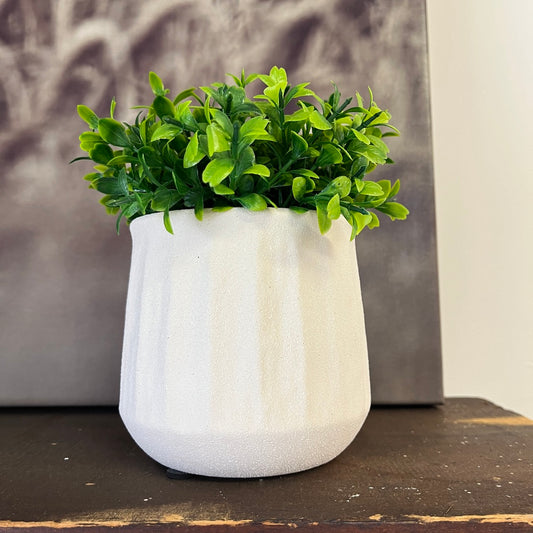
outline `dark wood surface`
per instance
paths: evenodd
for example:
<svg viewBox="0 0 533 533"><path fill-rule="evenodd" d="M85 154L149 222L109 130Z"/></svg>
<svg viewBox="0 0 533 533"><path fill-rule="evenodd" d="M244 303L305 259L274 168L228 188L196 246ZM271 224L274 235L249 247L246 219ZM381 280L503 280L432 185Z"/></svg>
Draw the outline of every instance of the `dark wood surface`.
<svg viewBox="0 0 533 533"><path fill-rule="evenodd" d="M168 480L164 469L140 451L125 430L115 408L0 409L0 531L45 531L58 529L98 531L106 529L165 531L174 529L216 532L228 530L275 532L294 528L316 531L487 531L533 531L533 421L479 399L452 399L437 407L415 407L373 408L359 436L341 456L326 465L303 473L280 477L244 480L199 478Z"/></svg>

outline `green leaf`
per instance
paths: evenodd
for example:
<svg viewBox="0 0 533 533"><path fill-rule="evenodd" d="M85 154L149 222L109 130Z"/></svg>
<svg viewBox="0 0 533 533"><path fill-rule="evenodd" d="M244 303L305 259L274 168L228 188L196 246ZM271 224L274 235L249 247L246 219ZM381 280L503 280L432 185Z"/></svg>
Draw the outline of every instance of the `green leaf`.
<svg viewBox="0 0 533 533"><path fill-rule="evenodd" d="M176 189L180 194L184 195L189 192L189 188L185 183L182 178L181 172L179 177L178 174L175 170L172 170L172 176L174 184Z"/></svg>
<svg viewBox="0 0 533 533"><path fill-rule="evenodd" d="M159 184L157 180L154 177L150 168L146 160L146 157L144 153L139 152L139 157L142 167L142 172L140 175L151 183Z"/></svg>
<svg viewBox="0 0 533 533"><path fill-rule="evenodd" d="M135 191L134 195L140 207L141 212L144 216L146 213L146 209L150 202L153 197L153 193L136 193Z"/></svg>
<svg viewBox="0 0 533 533"><path fill-rule="evenodd" d="M221 110L216 109L211 111L214 120L223 130L230 139L233 134L233 130L234 128L232 123L228 116Z"/></svg>
<svg viewBox="0 0 533 533"><path fill-rule="evenodd" d="M260 195L256 193L253 193L236 199L242 206L252 211L259 211L263 210L267 208L267 204L264 198Z"/></svg>
<svg viewBox="0 0 533 533"><path fill-rule="evenodd" d="M252 73L245 78L243 85L243 87L249 84L259 77L257 73ZM244 68L242 72L242 73L244 77Z"/></svg>
<svg viewBox="0 0 533 533"><path fill-rule="evenodd" d="M320 130L328 130L332 128L332 126L326 118L315 109L310 115L309 119L313 127L314 128Z"/></svg>
<svg viewBox="0 0 533 533"><path fill-rule="evenodd" d="M174 98L173 103L175 105L176 105L183 100L195 94L195 87L192 87L188 89L181 92Z"/></svg>
<svg viewBox="0 0 533 533"><path fill-rule="evenodd" d="M310 192L316 189L316 184L314 180L312 178L306 177L307 187L307 192Z"/></svg>
<svg viewBox="0 0 533 533"><path fill-rule="evenodd" d="M375 105L373 94L373 93L370 87L368 85L367 89L368 88L370 99L370 106Z"/></svg>
<svg viewBox="0 0 533 533"><path fill-rule="evenodd" d="M362 124L364 127L368 126L372 124L376 124L376 121L384 119L382 120L386 123L385 112L375 105L371 105L371 106L368 110L364 120Z"/></svg>
<svg viewBox="0 0 533 533"><path fill-rule="evenodd" d="M114 118L114 113L116 105L116 101L114 96L110 104L110 117L113 118Z"/></svg>
<svg viewBox="0 0 533 533"><path fill-rule="evenodd" d="M164 211L163 219L165 228L169 233L173 235L173 228L171 222L169 211L169 210L168 206Z"/></svg>
<svg viewBox="0 0 533 533"><path fill-rule="evenodd" d="M160 77L154 72L150 71L149 74L149 83L153 92L157 96L163 96L169 91L165 91L163 83Z"/></svg>
<svg viewBox="0 0 533 533"><path fill-rule="evenodd" d="M279 101L280 93L283 93L287 83L279 82L264 89L263 94L272 102L276 105L279 105Z"/></svg>
<svg viewBox="0 0 533 533"><path fill-rule="evenodd" d="M124 184L116 178L111 178L104 177L91 181L91 187L102 193L112 195L127 195L128 193L127 188L124 188Z"/></svg>
<svg viewBox="0 0 533 533"><path fill-rule="evenodd" d="M301 214L305 213L309 211L309 209L301 206L290 206L289 209L297 213Z"/></svg>
<svg viewBox="0 0 533 533"><path fill-rule="evenodd" d="M84 105L77 105L77 111L80 117L88 124L91 129L98 129L99 121L99 117L88 107Z"/></svg>
<svg viewBox="0 0 533 533"><path fill-rule="evenodd" d="M208 147L208 153L209 157L212 157L214 153L218 153L230 150L230 145L226 137L224 132L217 123L212 123L207 126L206 130Z"/></svg>
<svg viewBox="0 0 533 533"><path fill-rule="evenodd" d="M197 199L197 200L194 206L194 210L195 216L197 220L202 221L204 209L203 194L198 194Z"/></svg>
<svg viewBox="0 0 533 533"><path fill-rule="evenodd" d="M359 156L361 157L356 158L351 167L350 172L350 176L353 178L359 178L363 177L367 169L369 164L368 160L363 156Z"/></svg>
<svg viewBox="0 0 533 533"><path fill-rule="evenodd" d="M354 151L359 154L364 156L371 162L375 164L385 164L386 160L386 154L376 147L372 145L359 145Z"/></svg>
<svg viewBox="0 0 533 533"><path fill-rule="evenodd" d="M232 106L232 117L240 114L244 114L249 116L254 115L260 115L261 111L255 103L251 102L244 102L236 106Z"/></svg>
<svg viewBox="0 0 533 533"><path fill-rule="evenodd" d="M175 113L175 107L171 100L164 96L159 95L154 98L152 105L157 115L161 118L167 116L174 117Z"/></svg>
<svg viewBox="0 0 533 533"><path fill-rule="evenodd" d="M366 226L372 222L372 215L370 214L365 214L367 215L357 212L353 212L352 215L354 219L356 227L357 227L356 231L356 235L360 235L359 234L364 228Z"/></svg>
<svg viewBox="0 0 533 533"><path fill-rule="evenodd" d="M374 135L369 135L367 136L370 142L381 152L385 154L389 154L389 149L386 143L383 141L378 137Z"/></svg>
<svg viewBox="0 0 533 533"><path fill-rule="evenodd" d="M387 198L390 192L391 186L391 182L388 180L379 180L377 183L379 184L383 192L384 193L382 193L385 198Z"/></svg>
<svg viewBox="0 0 533 533"><path fill-rule="evenodd" d="M380 222L378 217L377 216L374 212L369 213L372 217L372 221L368 224L368 228L371 229L373 229L380 226Z"/></svg>
<svg viewBox="0 0 533 533"><path fill-rule="evenodd" d="M276 106L280 104L280 92L282 95L287 85L287 81L277 79L273 79L271 76L259 74L258 78L262 80L267 86L263 92L263 95L257 95L253 98L262 99L269 99Z"/></svg>
<svg viewBox="0 0 533 533"><path fill-rule="evenodd" d="M117 180L122 190L124 195L128 196L129 195L128 182L128 176L125 170L126 169L121 168L117 176Z"/></svg>
<svg viewBox="0 0 533 533"><path fill-rule="evenodd" d="M80 144L80 148L84 151L88 152L98 143L103 143L104 141L98 133L94 132L84 132L79 136Z"/></svg>
<svg viewBox="0 0 533 533"><path fill-rule="evenodd" d="M392 198L396 196L400 189L400 180L397 180L392 187L388 195L388 198Z"/></svg>
<svg viewBox="0 0 533 533"><path fill-rule="evenodd" d="M368 137L356 129L352 129L353 132L357 139L362 142L366 145L370 145L370 141Z"/></svg>
<svg viewBox="0 0 533 533"><path fill-rule="evenodd" d="M307 179L304 177L295 177L292 182L292 193L294 198L299 201L303 198L307 191Z"/></svg>
<svg viewBox="0 0 533 533"><path fill-rule="evenodd" d="M318 224L320 232L324 235L330 228L332 224L332 222L328 215L327 209L328 201L317 201L316 203Z"/></svg>
<svg viewBox="0 0 533 533"><path fill-rule="evenodd" d="M352 225L353 221L352 214L350 210L344 206L341 205L340 208L341 213L343 217L347 220L350 225Z"/></svg>
<svg viewBox="0 0 533 533"><path fill-rule="evenodd" d="M233 206L229 205L220 205L218 206L214 206L212 209L213 212L225 212L230 210L233 209Z"/></svg>
<svg viewBox="0 0 533 533"><path fill-rule="evenodd" d="M358 178L355 178L354 181L355 188L358 193L359 193L363 190L365 183L362 179Z"/></svg>
<svg viewBox="0 0 533 533"><path fill-rule="evenodd" d="M246 121L241 127L239 135L240 140L245 140L252 141L259 137L263 136L267 133L265 129L270 120L262 117L254 117Z"/></svg>
<svg viewBox="0 0 533 533"><path fill-rule="evenodd" d="M223 184L219 184L213 188L213 190L216 194L221 195L232 195L236 192L232 189Z"/></svg>
<svg viewBox="0 0 533 533"><path fill-rule="evenodd" d="M320 194L326 196L332 196L338 194L341 199L350 195L352 184L350 179L345 176L339 176L330 182L323 190Z"/></svg>
<svg viewBox="0 0 533 533"><path fill-rule="evenodd" d="M315 172L308 169L296 169L290 171L294 174L295 174L303 176L308 177L315 180L319 180L321 178Z"/></svg>
<svg viewBox="0 0 533 533"><path fill-rule="evenodd" d="M196 165L204 158L206 154L199 148L199 145L197 133L195 133L191 138L187 147L184 154L183 164L184 168L188 168L192 167Z"/></svg>
<svg viewBox="0 0 533 533"><path fill-rule="evenodd" d="M391 220L404 220L410 212L406 207L399 203L395 202L386 202L375 208L388 215Z"/></svg>
<svg viewBox="0 0 533 533"><path fill-rule="evenodd" d="M232 86L227 87L228 94L228 98L227 102L231 104L230 106L232 110L237 107L244 103L245 97L246 99L246 94L243 88Z"/></svg>
<svg viewBox="0 0 533 533"><path fill-rule="evenodd" d="M271 173L270 172L269 168L264 165L260 164L255 164L244 171L243 174L252 174L261 176L265 177L269 177Z"/></svg>
<svg viewBox="0 0 533 533"><path fill-rule="evenodd" d="M120 207L111 205L108 205L108 203L113 201L112 199L113 197L109 195L105 195L100 199L99 203L105 206L107 215L108 214L114 215L116 214L120 211Z"/></svg>
<svg viewBox="0 0 533 533"><path fill-rule="evenodd" d="M327 205L327 214L328 218L333 219L337 219L341 216L340 203L340 199L339 194L335 194L329 201Z"/></svg>
<svg viewBox="0 0 533 533"><path fill-rule="evenodd" d="M308 144L306 140L301 136L297 133L291 130L291 146L293 154L293 159L297 159L308 150Z"/></svg>
<svg viewBox="0 0 533 533"><path fill-rule="evenodd" d="M158 123L161 124L158 128L152 135L150 140L153 142L163 139L173 139L182 132L181 128L172 124L170 124L162 123L164 124Z"/></svg>
<svg viewBox="0 0 533 533"><path fill-rule="evenodd" d="M102 177L102 175L101 173L93 172L94 173L89 173L84 176L83 179L91 182L100 177Z"/></svg>
<svg viewBox="0 0 533 533"><path fill-rule="evenodd" d="M353 121L352 125L354 129L358 128L361 124L362 123L362 119L361 115L354 115L353 117ZM360 110L365 113L366 113L366 110L362 109Z"/></svg>
<svg viewBox="0 0 533 533"><path fill-rule="evenodd" d="M235 176L239 178L244 172L255 164L255 153L251 147L247 146L240 153L238 157L234 171Z"/></svg>
<svg viewBox="0 0 533 533"><path fill-rule="evenodd" d="M202 179L204 183L209 183L213 187L220 184L231 172L235 165L233 160L229 158L223 158L221 159L214 159L207 165L202 174Z"/></svg>
<svg viewBox="0 0 533 533"><path fill-rule="evenodd" d="M287 101L296 98L307 96L316 96L312 90L306 88L310 83L302 83L292 88L287 97Z"/></svg>
<svg viewBox="0 0 533 533"><path fill-rule="evenodd" d="M304 108L306 109L301 109L289 115L286 115L284 119L285 122L291 122L306 121L309 117L312 111L312 108Z"/></svg>
<svg viewBox="0 0 533 533"><path fill-rule="evenodd" d="M280 82L285 84L286 87L287 83L287 77L286 70L282 67L273 66L270 71L269 76L274 82L275 83L280 83Z"/></svg>
<svg viewBox="0 0 533 533"><path fill-rule="evenodd" d="M161 157L161 153L153 147L149 146L143 146L137 151L139 159L144 160L149 167L154 168L161 168L163 164Z"/></svg>
<svg viewBox="0 0 533 533"><path fill-rule="evenodd" d="M325 167L333 164L337 164L341 163L343 159L340 151L336 147L331 144L326 144L322 147L322 151L316 161L316 164L320 167Z"/></svg>
<svg viewBox="0 0 533 533"><path fill-rule="evenodd" d="M123 216L129 219L134 215L140 211L141 209L137 201L133 201L130 205L123 209Z"/></svg>
<svg viewBox="0 0 533 533"><path fill-rule="evenodd" d="M210 101L211 97L207 96L204 103L203 107L205 120L206 120L209 125L211 122Z"/></svg>
<svg viewBox="0 0 533 533"><path fill-rule="evenodd" d="M150 204L152 209L155 211L164 211L173 207L183 196L177 191L171 189L167 189L161 188L156 191Z"/></svg>
<svg viewBox="0 0 533 533"><path fill-rule="evenodd" d="M180 121L188 130L195 132L199 130L199 126L190 109L191 101L186 101L184 102L180 102L176 107L175 115L176 120Z"/></svg>
<svg viewBox="0 0 533 533"><path fill-rule="evenodd" d="M109 166L121 166L128 163L139 163L138 159L132 156L126 155L119 155L115 157L114 157L107 162L108 167Z"/></svg>
<svg viewBox="0 0 533 533"><path fill-rule="evenodd" d="M365 181L362 190L360 191L362 195L363 194L370 196L377 196L377 197L381 196L385 193L384 192L382 188L378 183L370 181Z"/></svg>
<svg viewBox="0 0 533 533"><path fill-rule="evenodd" d="M116 232L118 236L120 233L120 223L124 213L120 212L117 218L115 228L116 226Z"/></svg>
<svg viewBox="0 0 533 533"><path fill-rule="evenodd" d="M113 158L113 150L106 144L101 143L97 143L89 152L90 158L94 161L101 164L108 164L109 160Z"/></svg>
<svg viewBox="0 0 533 533"><path fill-rule="evenodd" d="M240 78L230 73L226 73L226 75L231 77L234 81L237 86L242 87L243 87L245 82L244 77L244 70L243 68Z"/></svg>
<svg viewBox="0 0 533 533"><path fill-rule="evenodd" d="M125 147L129 147L130 143L124 127L120 122L110 118L101 118L98 123L98 130L102 138L108 143L116 146Z"/></svg>

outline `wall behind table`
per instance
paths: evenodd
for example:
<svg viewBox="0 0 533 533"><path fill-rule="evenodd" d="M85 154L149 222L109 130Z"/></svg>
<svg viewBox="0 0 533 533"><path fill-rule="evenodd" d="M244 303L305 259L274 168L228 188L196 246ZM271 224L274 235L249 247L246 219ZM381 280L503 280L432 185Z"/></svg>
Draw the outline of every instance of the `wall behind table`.
<svg viewBox="0 0 533 533"><path fill-rule="evenodd" d="M422 0L331 1L213 0L164 0L145 2L137 0L0 0L0 121L1 191L3 204L0 234L0 346L0 404L105 404L117 402L124 308L129 265L130 239L125 225L119 238L114 234L113 221L98 203L99 193L87 190L81 176L92 168L84 162L69 167L66 162L79 154L76 138L84 128L74 109L81 102L105 115L111 98L116 95L118 119L132 121L135 115L130 106L152 101L146 73L155 69L175 94L186 87L223 79L225 72L266 72L273 63L285 67L294 82L309 80L318 93L328 95L334 79L346 97L371 85L377 101L386 104L404 135L390 144L398 165L377 170L382 178L402 178L405 201L414 213L405 223L387 224L357 240L366 311L374 401L429 403L441 400L440 343L436 270L431 147L428 100L425 6Z"/></svg>
<svg viewBox="0 0 533 533"><path fill-rule="evenodd" d="M533 219L531 215L531 199L533 195L533 168L531 161L533 142L533 98L533 34L531 30L533 3L529 0L428 0L428 19L435 162L445 390L447 396L481 396L533 418Z"/></svg>

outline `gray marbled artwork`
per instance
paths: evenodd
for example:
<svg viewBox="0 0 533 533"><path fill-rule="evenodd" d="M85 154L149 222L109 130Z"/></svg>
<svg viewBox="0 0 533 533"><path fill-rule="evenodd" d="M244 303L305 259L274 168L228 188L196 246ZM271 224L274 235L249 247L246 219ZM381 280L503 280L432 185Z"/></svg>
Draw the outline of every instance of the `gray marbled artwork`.
<svg viewBox="0 0 533 533"><path fill-rule="evenodd" d="M272 65L284 66L293 82L309 81L319 94L328 95L333 79L345 97L372 87L377 103L387 107L403 136L390 142L392 157L398 164L377 169L383 179L402 178L401 200L412 212L406 222L383 223L380 229L364 232L357 238L370 358L374 403L438 403L442 398L442 389L433 178L428 79L425 0L95 0L0 0L0 189L2 208L0 222L0 405L92 405L117 403L124 313L130 256L130 235L125 225L117 238L114 223L81 178L91 167L84 162L69 166L66 162L79 155L77 136L84 128L75 111L76 104L83 103L105 115L112 97L116 96L118 119L130 121L134 116L131 106L152 101L146 72L156 70L174 94L192 85L204 85L223 78L226 72L267 72Z"/></svg>

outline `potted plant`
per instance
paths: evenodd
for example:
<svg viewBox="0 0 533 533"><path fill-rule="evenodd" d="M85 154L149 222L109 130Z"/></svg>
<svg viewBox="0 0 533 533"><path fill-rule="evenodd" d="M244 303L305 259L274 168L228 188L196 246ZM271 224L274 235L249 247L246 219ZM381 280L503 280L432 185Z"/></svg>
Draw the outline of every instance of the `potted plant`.
<svg viewBox="0 0 533 533"><path fill-rule="evenodd" d="M401 185L387 180L371 181L366 176L379 165L391 163L385 138L399 133L389 122L390 114L376 106L371 90L367 107L359 94L343 101L337 87L325 101L304 84L289 85L284 68L273 67L268 75L231 76L234 82L184 90L171 100L160 78L152 71L148 78L155 97L151 105L142 107L133 124L115 121L113 98L109 117L101 118L86 106L78 105L78 112L91 128L80 135L81 148L96 165L86 177L92 188L104 194L101 203L112 213L131 224L133 248L126 312L119 410L126 427L143 450L165 466L188 473L213 476L246 477L277 475L308 469L333 459L351 442L365 420L371 401L362 301L353 238L365 228L379 227L379 212L393 219L404 219L409 211L395 199ZM260 88L251 98L249 84Z"/></svg>

